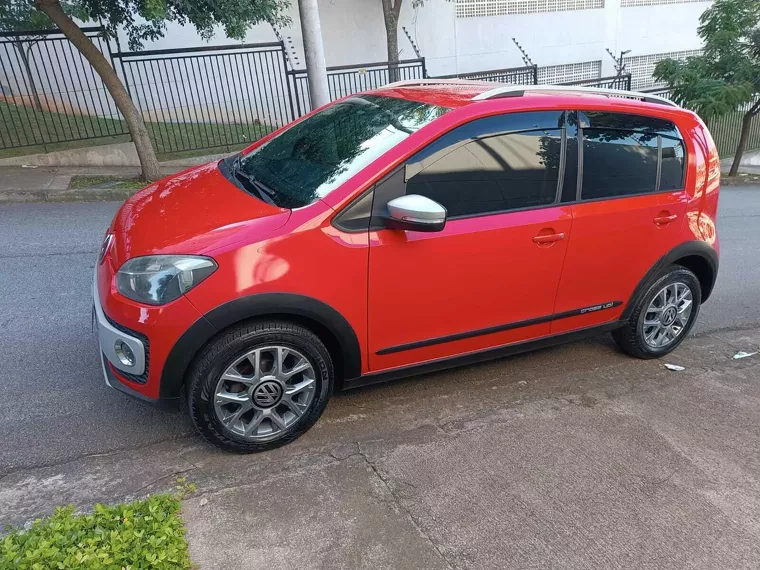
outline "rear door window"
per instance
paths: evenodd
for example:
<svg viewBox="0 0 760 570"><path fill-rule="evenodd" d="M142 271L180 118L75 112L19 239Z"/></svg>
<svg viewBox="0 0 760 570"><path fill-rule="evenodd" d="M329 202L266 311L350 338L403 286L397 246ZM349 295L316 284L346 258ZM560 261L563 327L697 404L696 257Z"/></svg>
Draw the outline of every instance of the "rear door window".
<svg viewBox="0 0 760 570"><path fill-rule="evenodd" d="M657 118L628 114L620 114L597 112L579 112L579 137L582 141L582 185L581 200L591 200L630 196L661 191L671 191L683 188L685 165L684 144L673 122Z"/></svg>
<svg viewBox="0 0 760 570"><path fill-rule="evenodd" d="M655 192L656 187L658 162L658 141L657 136L634 131L610 129L593 129L583 129L583 199L595 199Z"/></svg>

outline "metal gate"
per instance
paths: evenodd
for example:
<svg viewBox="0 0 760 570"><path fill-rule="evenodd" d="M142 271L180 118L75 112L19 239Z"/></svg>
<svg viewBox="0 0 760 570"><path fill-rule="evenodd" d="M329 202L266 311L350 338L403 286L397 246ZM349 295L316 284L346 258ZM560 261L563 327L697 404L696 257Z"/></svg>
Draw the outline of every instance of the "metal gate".
<svg viewBox="0 0 760 570"><path fill-rule="evenodd" d="M128 140L128 131L103 83L87 61L59 30L33 30L0 33L0 150L38 146L40 152L54 150L69 141L111 142ZM109 54L108 45L101 27L83 27L83 31L103 54Z"/></svg>
<svg viewBox="0 0 760 570"><path fill-rule="evenodd" d="M186 150L238 147L257 139L296 118L293 99L288 83L284 46L282 42L216 46L112 53L117 68L132 99L141 112L159 154Z"/></svg>

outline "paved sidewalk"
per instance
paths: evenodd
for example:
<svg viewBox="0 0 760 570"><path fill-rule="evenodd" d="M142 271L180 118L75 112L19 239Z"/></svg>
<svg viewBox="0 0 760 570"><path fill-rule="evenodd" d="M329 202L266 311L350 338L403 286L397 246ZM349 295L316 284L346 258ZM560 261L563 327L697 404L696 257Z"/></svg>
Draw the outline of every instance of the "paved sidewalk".
<svg viewBox="0 0 760 570"><path fill-rule="evenodd" d="M55 505L70 502L85 510L98 501L115 502L170 488L179 474L198 484L198 492L182 506L193 560L202 569L432 569L555 568L757 570L760 557L760 355L734 361L736 352L760 350L760 328L697 335L663 361L641 361L620 355L607 337L335 396L319 423L299 441L268 453L250 456L223 453L192 437L10 473L0 479L0 523L21 523L50 512ZM664 362L686 366L682 373L665 370Z"/></svg>
<svg viewBox="0 0 760 570"><path fill-rule="evenodd" d="M69 186L72 176L78 175L99 176L113 176L127 178L134 178L140 176L140 169L135 167L42 167L30 168L19 166L0 166L0 203L9 202L91 201L106 200L113 199L122 200L135 192L135 190L120 190L105 188L97 188L69 190ZM162 175L168 175L186 168L186 166L163 166Z"/></svg>
<svg viewBox="0 0 760 570"><path fill-rule="evenodd" d="M114 200L123 200L135 193L135 189L117 189L105 187L96 187L84 189L68 189L71 178L76 175L95 176L111 176L125 178L137 178L141 173L140 167L90 166L48 167L0 166L0 203L35 202L95 201ZM220 159L230 153L173 160L161 163L162 175L167 176L193 166Z"/></svg>

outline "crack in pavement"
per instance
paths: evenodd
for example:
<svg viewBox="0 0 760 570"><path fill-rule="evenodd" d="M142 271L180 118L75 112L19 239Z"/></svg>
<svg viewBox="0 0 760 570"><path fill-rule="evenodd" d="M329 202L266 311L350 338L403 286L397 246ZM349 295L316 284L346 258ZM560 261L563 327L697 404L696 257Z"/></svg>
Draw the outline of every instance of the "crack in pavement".
<svg viewBox="0 0 760 570"><path fill-rule="evenodd" d="M377 467L375 463L369 459L365 452L361 450L361 442L356 442L358 453L381 482L393 500L395 505L404 512L414 527L428 542L435 550L450 570L457 570L457 568L442 551L438 544L432 538L423 528L419 521L403 503L393 490L390 484Z"/></svg>

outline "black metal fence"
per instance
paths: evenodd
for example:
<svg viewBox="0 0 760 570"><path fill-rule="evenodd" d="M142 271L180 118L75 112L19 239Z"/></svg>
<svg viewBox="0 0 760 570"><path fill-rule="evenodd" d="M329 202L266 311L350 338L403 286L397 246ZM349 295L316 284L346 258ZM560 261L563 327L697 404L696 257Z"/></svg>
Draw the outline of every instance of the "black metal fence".
<svg viewBox="0 0 760 570"><path fill-rule="evenodd" d="M131 97L140 110L159 153L237 146L256 140L273 129L288 123L296 117L292 95L287 82L284 45L280 42L233 45L113 53L114 60Z"/></svg>
<svg viewBox="0 0 760 570"><path fill-rule="evenodd" d="M474 80L493 81L510 84L531 85L536 85L538 82L538 67L534 65L522 67L463 73L450 75L436 76L435 79L443 79L452 78Z"/></svg>
<svg viewBox="0 0 760 570"><path fill-rule="evenodd" d="M631 75L628 74L606 77L567 82L566 82L561 85L566 85L590 87L596 87L608 89L631 90Z"/></svg>
<svg viewBox="0 0 760 570"><path fill-rule="evenodd" d="M128 131L100 78L72 44L57 30L37 30L28 32L0 33L0 149L40 146L40 150L48 150L51 144L125 135ZM107 42L100 27L84 27L83 31L104 54L109 54Z"/></svg>
<svg viewBox="0 0 760 570"><path fill-rule="evenodd" d="M329 92L331 100L333 100L362 91L376 89L394 81L416 79L427 77L424 58L419 58L400 61L391 67L388 62L377 62L371 63L328 67L327 71ZM312 109L306 69L288 71L295 101L295 109L297 116L307 113Z"/></svg>
<svg viewBox="0 0 760 570"><path fill-rule="evenodd" d="M312 110L305 69L289 70L283 42L244 44L135 52L112 51L102 27L84 27L83 31L112 63L142 115L159 154L217 148L228 149L246 144ZM70 42L56 29L24 32L0 33L0 158L18 147L32 152L54 150L71 141L92 141L97 144L130 140L128 128L98 75ZM393 81L428 78L424 57L401 61L391 66L386 62L327 67L330 99L381 87ZM435 77L493 81L512 84L538 85L539 67L533 66L488 70ZM734 154L744 113L739 111L707 121L722 156ZM631 90L630 74L568 82L564 84ZM760 148L760 116L754 121L748 149ZM654 92L667 97L668 89L658 89Z"/></svg>
<svg viewBox="0 0 760 570"><path fill-rule="evenodd" d="M719 116L703 118L713 138L721 158L730 157L735 154L740 136L744 115L755 102L750 102L732 112ZM760 114L752 119L749 136L745 150L747 151L760 149ZM666 87L645 89L645 92L672 99L672 91Z"/></svg>

